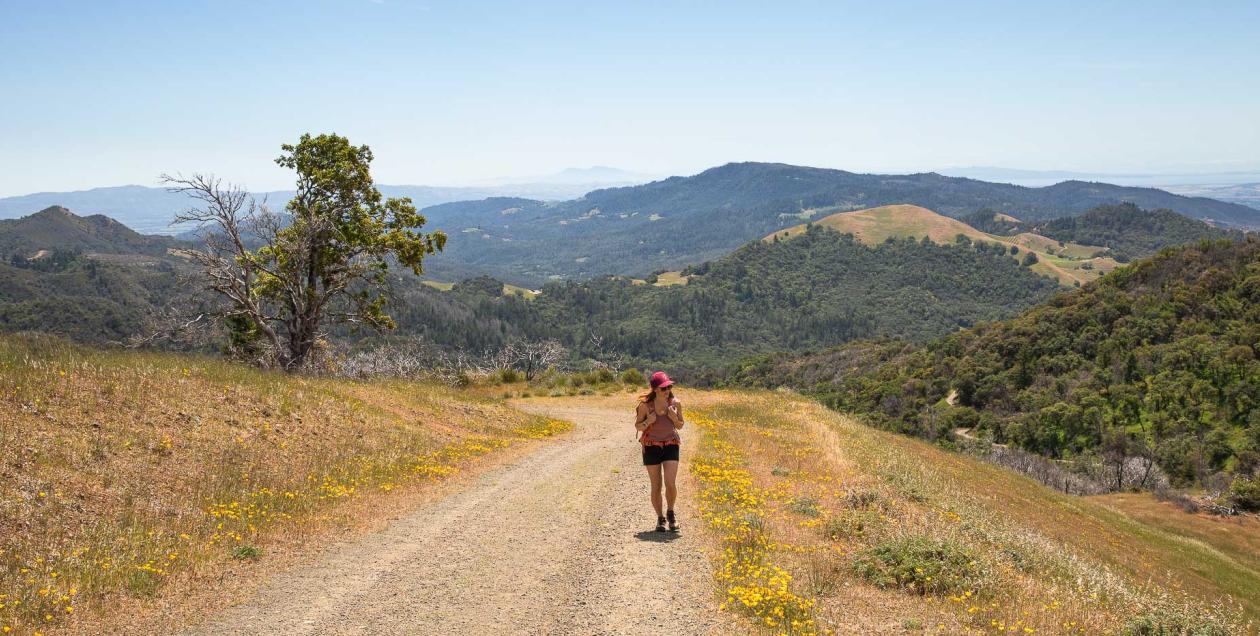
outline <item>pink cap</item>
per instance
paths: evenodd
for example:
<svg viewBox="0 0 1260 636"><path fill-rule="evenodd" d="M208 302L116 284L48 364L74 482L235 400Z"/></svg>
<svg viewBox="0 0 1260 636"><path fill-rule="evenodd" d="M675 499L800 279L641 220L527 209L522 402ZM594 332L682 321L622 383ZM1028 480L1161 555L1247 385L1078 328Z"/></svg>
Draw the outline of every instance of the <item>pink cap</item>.
<svg viewBox="0 0 1260 636"><path fill-rule="evenodd" d="M650 379L650 385L653 389L660 388L665 388L671 386L675 382L663 371L658 371L653 373Z"/></svg>

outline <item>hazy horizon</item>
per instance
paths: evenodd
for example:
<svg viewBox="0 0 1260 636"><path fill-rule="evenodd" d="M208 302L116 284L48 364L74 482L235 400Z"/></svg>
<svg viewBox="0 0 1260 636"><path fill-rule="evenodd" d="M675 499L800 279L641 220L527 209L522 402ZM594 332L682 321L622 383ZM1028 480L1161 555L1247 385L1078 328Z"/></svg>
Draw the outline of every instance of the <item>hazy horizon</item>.
<svg viewBox="0 0 1260 636"><path fill-rule="evenodd" d="M1251 31L1260 14L1255 3L1120 5L1029 3L1016 6L808 4L700 6L643 5L612 7L548 2L530 5L343 1L318 4L233 2L191 6L139 1L122 9L82 1L0 6L0 82L12 96L0 102L0 197L131 184L154 186L160 172L210 172L258 191L288 189L292 177L271 161L303 132L339 132L375 151L374 175L381 184L469 186L549 175L574 167L609 166L654 177L690 174L733 161L764 161L877 173L944 171L980 166L1104 174L1176 174L1260 171L1260 41Z"/></svg>

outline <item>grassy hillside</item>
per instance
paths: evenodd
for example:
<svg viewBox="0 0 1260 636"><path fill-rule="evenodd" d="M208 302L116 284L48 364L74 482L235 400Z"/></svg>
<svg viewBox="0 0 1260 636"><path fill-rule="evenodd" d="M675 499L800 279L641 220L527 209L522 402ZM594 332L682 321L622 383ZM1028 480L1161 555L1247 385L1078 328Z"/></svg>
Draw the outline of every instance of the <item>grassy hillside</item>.
<svg viewBox="0 0 1260 636"><path fill-rule="evenodd" d="M834 214L815 220L813 224L832 228L840 232L853 234L859 241L874 245L891 238L924 238L940 244L953 244L960 235L971 241L997 244L1011 248L1009 254L1021 263L1031 252L1037 261L1031 265L1033 271L1055 279L1067 287L1096 279L1117 266L1116 260L1101 255L1105 248L1068 242L1064 243L1030 232L1023 232L1009 236L990 234L972 227L961 221L941 215L922 207L902 204ZM776 237L789 238L803 233L808 225L802 224L768 235L764 240L772 240Z"/></svg>
<svg viewBox="0 0 1260 636"><path fill-rule="evenodd" d="M0 628L19 635L72 624L89 633L100 620L112 625L138 608L151 608L168 594L181 594L207 582L220 588L233 564L266 556L272 545L327 528L356 526L355 506L456 473L486 453L565 430L565 423L525 415L492 402L431 385L400 382L350 382L266 373L212 359L164 354L114 353L75 347L49 337L0 337L0 458Z"/></svg>
<svg viewBox="0 0 1260 636"><path fill-rule="evenodd" d="M688 399L703 441L690 470L696 480L704 518L718 550L717 578L727 595L726 609L747 615L771 633L859 633L1226 634L1250 633L1246 622L1260 619L1260 575L1251 559L1238 558L1238 547L1260 541L1260 523L1178 514L1150 520L1117 507L1112 500L1070 497L1004 470L912 439L876 430L792 394L718 392Z"/></svg>

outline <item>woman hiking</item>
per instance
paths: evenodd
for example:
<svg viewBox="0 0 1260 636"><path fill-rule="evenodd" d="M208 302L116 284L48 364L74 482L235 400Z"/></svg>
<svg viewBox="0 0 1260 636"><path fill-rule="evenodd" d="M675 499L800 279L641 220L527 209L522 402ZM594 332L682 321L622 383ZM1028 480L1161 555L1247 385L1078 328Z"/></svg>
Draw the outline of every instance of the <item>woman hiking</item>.
<svg viewBox="0 0 1260 636"><path fill-rule="evenodd" d="M668 522L668 530L675 533L680 529L673 509L677 495L676 480L679 462L680 438L678 431L684 424L681 403L673 397L671 388L674 383L664 371L658 371L651 376L649 392L641 396L636 409L635 427L639 434L644 464L651 482L651 501L657 516L656 532L664 532ZM662 482L665 487L666 512L662 515Z"/></svg>

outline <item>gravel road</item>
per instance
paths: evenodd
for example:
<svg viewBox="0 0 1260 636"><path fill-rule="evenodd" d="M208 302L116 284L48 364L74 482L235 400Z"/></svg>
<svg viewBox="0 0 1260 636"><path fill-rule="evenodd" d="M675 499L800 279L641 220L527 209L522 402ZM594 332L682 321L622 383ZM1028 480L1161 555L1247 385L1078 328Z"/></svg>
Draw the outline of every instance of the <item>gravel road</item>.
<svg viewBox="0 0 1260 636"><path fill-rule="evenodd" d="M647 484L629 422L631 408L615 410L560 400L541 400L521 407L576 422L576 430L566 437L540 445L536 451L470 481L468 488L406 514L380 531L330 548L313 562L274 576L250 599L215 616L184 634L495 634L731 634L733 625L719 613L708 562L699 544L684 475L680 475L680 534L653 533L654 515L647 501Z"/></svg>

